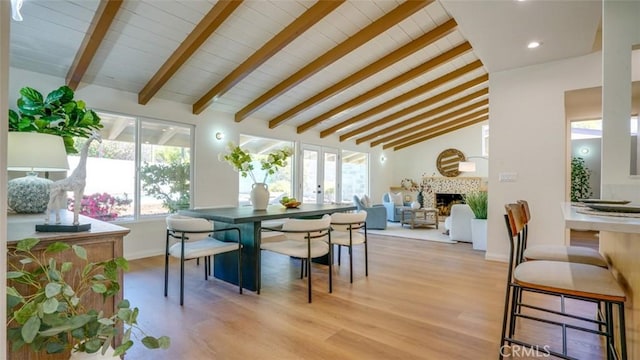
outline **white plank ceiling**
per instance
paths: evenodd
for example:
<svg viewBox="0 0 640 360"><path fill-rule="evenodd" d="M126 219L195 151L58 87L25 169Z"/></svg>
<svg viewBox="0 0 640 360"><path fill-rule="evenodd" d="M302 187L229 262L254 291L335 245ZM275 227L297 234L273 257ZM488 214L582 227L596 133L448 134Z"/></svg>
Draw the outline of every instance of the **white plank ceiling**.
<svg viewBox="0 0 640 360"><path fill-rule="evenodd" d="M201 0L124 0L81 81L138 94L217 2ZM275 0L247 0L242 2L160 88L151 99L165 99L192 105L248 58L317 2L311 1ZM404 3L399 0L367 1L345 1L254 70L205 109L236 113L290 76ZM26 0L22 9L24 21L11 23L11 66L65 78L100 5L100 0ZM448 21L452 17L439 1L434 1L297 84L260 108L242 121L269 121L307 99ZM465 42L465 38L458 28L442 38L288 119L281 123L297 127L393 79ZM309 130L318 133L381 104L401 96L479 59L473 50L454 58L359 105L352 107L313 126ZM326 136L338 136L382 118L487 73L486 67L481 66L475 70L444 83ZM393 125L413 116L444 105L487 86L485 82L389 122L344 140L353 141L364 135L387 128L387 135L414 127L468 105L474 101L455 106L443 113L398 128ZM449 121L449 128L459 124L453 115ZM486 94L473 101L489 98Z"/></svg>

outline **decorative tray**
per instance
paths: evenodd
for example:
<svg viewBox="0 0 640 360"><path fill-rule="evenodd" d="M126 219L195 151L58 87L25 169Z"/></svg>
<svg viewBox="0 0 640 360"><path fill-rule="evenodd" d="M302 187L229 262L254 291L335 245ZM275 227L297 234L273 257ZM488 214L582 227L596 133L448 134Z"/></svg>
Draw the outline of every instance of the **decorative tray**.
<svg viewBox="0 0 640 360"><path fill-rule="evenodd" d="M619 204L621 205L630 203L630 201L628 200L616 200L596 199L578 199L578 201L587 204Z"/></svg>
<svg viewBox="0 0 640 360"><path fill-rule="evenodd" d="M595 210L609 212L635 213L640 213L640 206L623 205L611 204L587 204L587 208L588 207Z"/></svg>

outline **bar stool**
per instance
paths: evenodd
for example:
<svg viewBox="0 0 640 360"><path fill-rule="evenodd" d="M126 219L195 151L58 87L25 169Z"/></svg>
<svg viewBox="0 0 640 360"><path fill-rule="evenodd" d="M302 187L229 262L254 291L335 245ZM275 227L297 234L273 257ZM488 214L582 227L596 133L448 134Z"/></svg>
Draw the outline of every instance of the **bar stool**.
<svg viewBox="0 0 640 360"><path fill-rule="evenodd" d="M609 270L594 265L546 260L517 262L518 244L522 244L525 226L522 204L507 204L505 219L510 245L509 263L499 359L508 355L505 351L505 346L510 347L514 344L531 349L536 349L563 359L577 359L568 355L567 342L567 329L582 331L606 337L607 359L627 359L624 305L627 297ZM598 325L598 330L562 321L536 317L522 312L522 307L517 303L523 291L558 296L563 295L582 300L603 303L605 312L604 321L569 314L563 311L555 311L539 309L556 315L562 319L570 318ZM562 330L562 352L551 350L542 345L517 339L514 334L518 318L527 319L560 326ZM618 308L618 322L620 334L620 357L615 346L614 305Z"/></svg>
<svg viewBox="0 0 640 360"><path fill-rule="evenodd" d="M518 262L529 260L545 260L560 261L593 265L605 268L609 268L606 259L597 251L590 248L579 246L551 245L542 245L528 246L527 242L528 234L528 224L531 219L530 209L527 201L523 200L516 201L522 208L521 213L523 217L524 226L523 233L523 238L519 247L518 255Z"/></svg>

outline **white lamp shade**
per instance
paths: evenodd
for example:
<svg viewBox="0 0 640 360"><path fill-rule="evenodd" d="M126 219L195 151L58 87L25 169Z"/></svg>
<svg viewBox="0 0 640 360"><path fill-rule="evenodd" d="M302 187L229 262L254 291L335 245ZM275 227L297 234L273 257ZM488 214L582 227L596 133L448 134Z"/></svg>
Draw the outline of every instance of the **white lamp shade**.
<svg viewBox="0 0 640 360"><path fill-rule="evenodd" d="M476 170L476 166L475 162L470 162L464 161L466 162L459 162L458 169L461 172L475 172Z"/></svg>
<svg viewBox="0 0 640 360"><path fill-rule="evenodd" d="M65 147L62 137L54 135L31 132L8 132L7 157L7 169L15 171L65 171L69 169Z"/></svg>

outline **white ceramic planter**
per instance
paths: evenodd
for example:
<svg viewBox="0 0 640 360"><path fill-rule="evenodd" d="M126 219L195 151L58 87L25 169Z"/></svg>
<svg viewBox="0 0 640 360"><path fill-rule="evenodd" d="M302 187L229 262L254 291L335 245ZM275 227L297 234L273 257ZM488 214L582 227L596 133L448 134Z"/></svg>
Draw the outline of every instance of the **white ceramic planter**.
<svg viewBox="0 0 640 360"><path fill-rule="evenodd" d="M471 219L471 235L473 247L474 250L481 250L486 251L487 237L487 219Z"/></svg>

